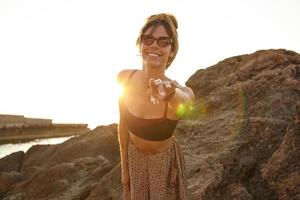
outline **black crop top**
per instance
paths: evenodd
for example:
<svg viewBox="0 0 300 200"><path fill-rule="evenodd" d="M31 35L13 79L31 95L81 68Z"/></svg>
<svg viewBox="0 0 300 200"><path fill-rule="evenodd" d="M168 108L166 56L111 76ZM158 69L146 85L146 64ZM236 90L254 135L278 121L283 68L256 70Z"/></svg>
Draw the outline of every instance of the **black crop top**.
<svg viewBox="0 0 300 200"><path fill-rule="evenodd" d="M167 112L168 106L166 101L165 106L164 116L160 118L146 119L138 117L132 114L126 107L122 101L121 99L120 101L121 113L122 117L124 117L127 123L128 127L128 128L133 134L146 140L155 141L162 141L172 137L174 131L177 125L178 121L179 120L175 120L169 119L167 117ZM129 81L132 76L136 71L133 71L130 75L128 81L129 83Z"/></svg>

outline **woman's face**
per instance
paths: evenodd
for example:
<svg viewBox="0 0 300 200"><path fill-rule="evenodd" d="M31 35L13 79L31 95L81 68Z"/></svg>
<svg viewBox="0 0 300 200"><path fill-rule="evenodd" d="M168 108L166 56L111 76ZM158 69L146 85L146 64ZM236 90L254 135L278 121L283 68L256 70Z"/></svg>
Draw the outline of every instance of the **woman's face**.
<svg viewBox="0 0 300 200"><path fill-rule="evenodd" d="M141 53L144 64L149 67L162 67L166 68L167 62L169 57L171 53L171 39L163 26L164 25L160 25L153 27L153 26L148 29L141 37L141 42L140 46L141 48Z"/></svg>

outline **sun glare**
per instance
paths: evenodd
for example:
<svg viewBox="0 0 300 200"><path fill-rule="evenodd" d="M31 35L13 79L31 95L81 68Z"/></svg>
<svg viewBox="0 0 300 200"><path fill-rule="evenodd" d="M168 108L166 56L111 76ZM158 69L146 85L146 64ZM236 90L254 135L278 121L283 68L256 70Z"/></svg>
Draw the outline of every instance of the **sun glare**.
<svg viewBox="0 0 300 200"><path fill-rule="evenodd" d="M122 96L124 92L124 87L121 83L117 82L116 93L118 98Z"/></svg>

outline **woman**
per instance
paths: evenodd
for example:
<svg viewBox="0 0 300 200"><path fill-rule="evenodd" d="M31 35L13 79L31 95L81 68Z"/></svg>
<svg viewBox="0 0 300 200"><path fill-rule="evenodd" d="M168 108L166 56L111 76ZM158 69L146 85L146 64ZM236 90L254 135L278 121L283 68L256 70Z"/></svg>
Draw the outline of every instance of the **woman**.
<svg viewBox="0 0 300 200"><path fill-rule="evenodd" d="M170 65L174 59L178 50L177 21L173 15L163 13L150 16L141 30L137 42L142 57L143 65L142 70L123 70L118 75L118 81L124 86L125 90L124 94L120 98L120 108L119 139L121 154L123 193L124 199L142 200L147 199L155 200L162 199L186 199L186 182L184 162L182 152L177 142L173 136L173 132L182 113L182 108L186 109L191 105L194 98L193 91L187 87L182 87L175 81L173 81L165 75L165 71Z"/></svg>

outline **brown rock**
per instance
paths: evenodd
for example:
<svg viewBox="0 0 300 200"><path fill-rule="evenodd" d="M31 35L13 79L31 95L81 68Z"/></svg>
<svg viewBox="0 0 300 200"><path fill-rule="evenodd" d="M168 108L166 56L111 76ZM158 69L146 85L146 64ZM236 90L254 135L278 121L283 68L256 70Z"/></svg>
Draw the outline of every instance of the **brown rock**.
<svg viewBox="0 0 300 200"><path fill-rule="evenodd" d="M11 188L11 187L17 183L25 179L24 178L21 173L14 171L10 171L12 172L0 172L0 199L2 199L5 195Z"/></svg>
<svg viewBox="0 0 300 200"><path fill-rule="evenodd" d="M119 163L119 153L117 141L117 125L112 125L108 126L102 126L95 129L88 134L73 138L61 144L53 145L38 145L34 146L26 152L21 172L25 179L17 183L13 183L9 185L9 191L5 190L5 199L18 198L23 199L80 199L89 196L90 192L111 169Z"/></svg>
<svg viewBox="0 0 300 200"><path fill-rule="evenodd" d="M287 177L282 179L271 178L273 172L267 173L271 164L266 165L273 156L275 161L281 163L275 152L288 137L291 145L298 141L291 134L287 134L288 125L292 123L295 113L296 103L300 98L299 88L300 78L299 70L300 64L300 55L294 52L281 49L279 50L268 50L258 51L252 54L233 57L226 59L211 67L197 72L185 83L194 90L197 98L194 108L194 112L187 119L182 126L189 127L190 131L185 133L188 137L182 140L188 166L190 199L220 199L233 198L235 191L247 191L249 198L258 199L293 199L299 194L297 185L299 170L299 156L292 159L290 155L299 155L299 148L295 149L287 148L286 157L281 157L287 167L280 170L280 177ZM279 187L279 180L284 180L290 182L285 189L281 183ZM243 189L232 189L235 183L239 183ZM279 189L287 191L288 195L282 195ZM265 169L265 175L261 172Z"/></svg>
<svg viewBox="0 0 300 200"><path fill-rule="evenodd" d="M278 194L280 199L296 199L295 197L300 194L300 164L299 160L300 144L300 124L299 120L300 112L300 103L296 110L294 122L292 122L289 126L282 142L279 147L272 156L266 164L262 169L262 175Z"/></svg>
<svg viewBox="0 0 300 200"><path fill-rule="evenodd" d="M20 152L16 152L4 157L5 158L0 159L0 172L6 172L15 171L19 171L21 167L25 155L23 151L18 151Z"/></svg>
<svg viewBox="0 0 300 200"><path fill-rule="evenodd" d="M58 164L56 163L71 162L82 157L94 157L101 155L115 164L119 161L118 153L117 130L117 125L113 124L115 125L97 127L97 128L87 134L76 137L70 139L61 144L55 145L38 145L34 146L27 151L25 159L22 168L25 172L27 167L36 166L40 166L47 167Z"/></svg>
<svg viewBox="0 0 300 200"><path fill-rule="evenodd" d="M121 169L120 164L116 166L108 173L102 178L99 181L95 186L90 192L91 193L87 196L86 200L96 200L100 198L104 200L112 200L122 199L122 194L121 175Z"/></svg>
<svg viewBox="0 0 300 200"><path fill-rule="evenodd" d="M253 200L252 194L251 196L246 189L240 184L233 184L229 185L227 189L228 189L229 193L225 195L228 195L226 199L231 200ZM225 200L225 198L223 199Z"/></svg>

